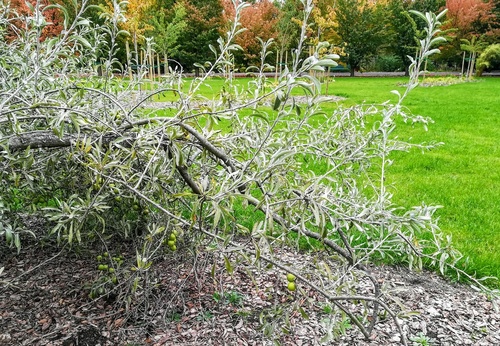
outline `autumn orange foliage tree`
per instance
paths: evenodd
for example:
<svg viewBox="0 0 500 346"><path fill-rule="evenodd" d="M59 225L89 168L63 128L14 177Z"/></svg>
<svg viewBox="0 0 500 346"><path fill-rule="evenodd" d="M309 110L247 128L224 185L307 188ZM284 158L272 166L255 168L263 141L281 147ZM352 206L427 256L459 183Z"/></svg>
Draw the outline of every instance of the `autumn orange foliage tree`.
<svg viewBox="0 0 500 346"><path fill-rule="evenodd" d="M495 32L494 26L496 21L496 15L494 12L495 5L494 0L446 0L446 7L448 10L447 17L447 21L444 26L446 29L450 29L449 34L451 39L450 44L443 49L443 57L449 60L454 58L457 64L460 58L463 73L465 65L465 51L469 52L469 59L467 77L472 76L474 61L477 53L480 53L485 42L490 36L490 40L494 40ZM470 43L475 42L475 44Z"/></svg>
<svg viewBox="0 0 500 346"><path fill-rule="evenodd" d="M478 35L486 33L491 30L491 24L494 20L496 16L493 12L495 5L493 0L484 1L482 0L446 0L446 7L448 10L447 17L449 21L446 26L457 29L457 36L460 38L465 38L474 35Z"/></svg>
<svg viewBox="0 0 500 346"><path fill-rule="evenodd" d="M274 40L277 36L277 24L279 19L280 11L271 0L263 0L254 3L242 10L241 17L241 25L247 29L236 37L235 42L243 48L243 54L241 63L248 65L252 65L258 61L260 52L262 47L259 42L258 38L265 42L272 38ZM229 22L231 18L234 18L235 9L232 0L223 0L225 22Z"/></svg>
<svg viewBox="0 0 500 346"><path fill-rule="evenodd" d="M63 28L64 18L59 9L53 7L45 8L51 4L60 4L56 1L49 2L48 0L39 0L41 5L41 13L46 21L46 25L43 29L40 38L42 42L48 37L53 37L59 35ZM38 0L10 0L10 6L21 18L35 15L34 8ZM25 25L21 19L13 21L17 27L25 27ZM9 33L8 36L12 36Z"/></svg>

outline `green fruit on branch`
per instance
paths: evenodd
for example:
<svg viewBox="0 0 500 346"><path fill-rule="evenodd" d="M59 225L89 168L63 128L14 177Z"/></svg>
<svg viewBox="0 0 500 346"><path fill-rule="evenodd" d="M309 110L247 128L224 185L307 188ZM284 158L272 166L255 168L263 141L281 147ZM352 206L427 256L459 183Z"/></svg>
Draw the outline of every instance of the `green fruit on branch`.
<svg viewBox="0 0 500 346"><path fill-rule="evenodd" d="M289 282L287 287L288 289L288 290L292 291L292 292L296 290L296 286L294 282Z"/></svg>
<svg viewBox="0 0 500 346"><path fill-rule="evenodd" d="M290 273L288 273L287 276L287 281L290 282L294 282L296 278L295 275L294 275Z"/></svg>

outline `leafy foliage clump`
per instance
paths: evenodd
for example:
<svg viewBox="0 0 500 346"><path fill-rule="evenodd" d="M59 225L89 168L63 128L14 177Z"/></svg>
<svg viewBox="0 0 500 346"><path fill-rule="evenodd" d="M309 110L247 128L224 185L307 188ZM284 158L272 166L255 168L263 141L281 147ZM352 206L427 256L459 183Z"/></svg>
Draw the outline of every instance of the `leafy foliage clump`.
<svg viewBox="0 0 500 346"><path fill-rule="evenodd" d="M479 57L477 63L478 69L477 74L480 75L484 72L484 70L492 67L500 65L500 44L494 44L485 48Z"/></svg>

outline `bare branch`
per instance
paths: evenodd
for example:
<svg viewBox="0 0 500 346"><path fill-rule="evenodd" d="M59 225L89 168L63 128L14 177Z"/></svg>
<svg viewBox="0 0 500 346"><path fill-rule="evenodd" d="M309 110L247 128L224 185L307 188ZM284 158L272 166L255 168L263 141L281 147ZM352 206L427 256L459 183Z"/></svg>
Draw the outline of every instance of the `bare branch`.
<svg viewBox="0 0 500 346"><path fill-rule="evenodd" d="M23 150L29 147L32 148L59 148L68 147L75 143L79 136L75 134L67 134L61 137L57 136L51 131L33 131L11 136L6 142L9 150Z"/></svg>

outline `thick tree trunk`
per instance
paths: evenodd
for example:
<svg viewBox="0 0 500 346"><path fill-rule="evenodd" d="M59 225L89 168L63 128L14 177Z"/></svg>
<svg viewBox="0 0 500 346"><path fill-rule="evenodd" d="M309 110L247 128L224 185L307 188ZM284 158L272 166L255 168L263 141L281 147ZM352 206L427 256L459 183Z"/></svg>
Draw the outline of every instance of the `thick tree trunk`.
<svg viewBox="0 0 500 346"><path fill-rule="evenodd" d="M404 75L405 77L409 77L409 64L408 64L409 62L407 58L403 56L401 58L403 62L404 70Z"/></svg>

